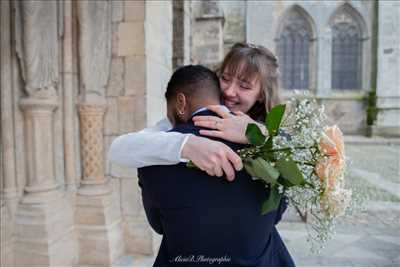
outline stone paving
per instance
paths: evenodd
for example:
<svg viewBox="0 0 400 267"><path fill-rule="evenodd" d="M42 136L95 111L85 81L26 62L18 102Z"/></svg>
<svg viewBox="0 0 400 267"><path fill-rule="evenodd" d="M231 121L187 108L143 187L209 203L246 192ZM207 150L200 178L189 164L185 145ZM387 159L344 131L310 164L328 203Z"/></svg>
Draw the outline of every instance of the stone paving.
<svg viewBox="0 0 400 267"><path fill-rule="evenodd" d="M298 220L295 215L289 213L285 215L284 221L279 224L278 228L286 244L298 267L400 267L400 139L367 138L356 136L346 136L346 151L349 163L348 181L352 186L356 186L367 196L366 210L353 216L342 219L337 226L337 233L333 239L328 242L326 248L318 255L310 254L309 246L306 241L306 232L305 225ZM133 263L133 266L152 267L153 257L136 256L132 258L127 258L127 262ZM126 265L121 263L121 267Z"/></svg>
<svg viewBox="0 0 400 267"><path fill-rule="evenodd" d="M310 255L309 246L305 240L306 232L304 224L297 222L284 222L279 224L279 229L298 267L312 267L316 266L337 267L383 267L400 266L400 143L398 139L384 139L378 138L368 139L361 137L351 137L346 137L346 152L350 163L349 168L348 181L353 185L358 187L367 196L366 210L355 215L341 220L337 226L337 233L333 240L329 241L325 249L318 255Z"/></svg>
<svg viewBox="0 0 400 267"><path fill-rule="evenodd" d="M279 231L283 237L286 244L298 267L326 266L327 267L379 267L400 266L400 234L399 227L400 215L400 210L398 206L391 205L379 204L356 216L341 221L337 227L337 232L334 238L328 242L326 246L319 255L314 255L310 253L309 246L306 241L306 230L303 223L284 222L279 224Z"/></svg>

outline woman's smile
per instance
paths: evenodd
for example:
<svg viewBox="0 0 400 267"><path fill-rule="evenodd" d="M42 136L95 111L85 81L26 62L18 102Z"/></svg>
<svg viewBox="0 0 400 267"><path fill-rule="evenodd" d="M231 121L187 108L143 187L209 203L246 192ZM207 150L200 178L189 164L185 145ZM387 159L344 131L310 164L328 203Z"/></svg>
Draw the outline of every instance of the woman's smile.
<svg viewBox="0 0 400 267"><path fill-rule="evenodd" d="M236 108L234 107L237 107L240 103L239 101L235 101L227 99L225 99L224 102L225 106L229 108L231 110Z"/></svg>

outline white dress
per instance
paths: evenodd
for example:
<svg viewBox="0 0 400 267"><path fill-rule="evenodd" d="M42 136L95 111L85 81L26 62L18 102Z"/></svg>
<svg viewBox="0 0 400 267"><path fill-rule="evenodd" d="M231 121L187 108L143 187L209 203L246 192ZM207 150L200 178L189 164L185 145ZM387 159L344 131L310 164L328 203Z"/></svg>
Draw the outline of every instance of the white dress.
<svg viewBox="0 0 400 267"><path fill-rule="evenodd" d="M107 157L110 162L126 167L137 168L154 165L173 165L182 162L187 162L187 160L181 158L181 151L190 134L184 134L176 132L166 132L172 128L172 126L168 119L164 118L158 122L155 126L143 129L143 130L136 132L125 134L118 137L113 141L109 149Z"/></svg>

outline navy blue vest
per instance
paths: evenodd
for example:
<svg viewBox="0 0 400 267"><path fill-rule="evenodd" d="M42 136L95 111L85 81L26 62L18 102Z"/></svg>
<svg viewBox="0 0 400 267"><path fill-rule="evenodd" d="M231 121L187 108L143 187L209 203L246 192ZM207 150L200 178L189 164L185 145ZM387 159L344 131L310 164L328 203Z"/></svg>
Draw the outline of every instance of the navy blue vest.
<svg viewBox="0 0 400 267"><path fill-rule="evenodd" d="M253 180L244 170L236 173L234 182L229 182L224 178L210 176L204 172L186 167L184 162L176 165L156 166L145 167L138 170L139 178L139 184L142 190L142 198L148 221L154 230L163 236L161 246L154 265L158 267L171 266L221 266L288 267L295 266L275 226L286 208L286 203L282 202L279 209L261 216L261 204L267 197L269 193L262 182ZM177 125L172 131L199 135L199 129L190 119L190 123ZM244 146L220 140L236 151ZM195 115L217 115L210 111L206 110Z"/></svg>

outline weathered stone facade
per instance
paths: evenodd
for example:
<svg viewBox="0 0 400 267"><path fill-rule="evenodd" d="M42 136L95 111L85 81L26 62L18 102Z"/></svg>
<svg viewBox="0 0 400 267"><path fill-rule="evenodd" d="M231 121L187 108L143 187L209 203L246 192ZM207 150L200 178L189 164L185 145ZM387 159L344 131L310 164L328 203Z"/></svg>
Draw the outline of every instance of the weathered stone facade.
<svg viewBox="0 0 400 267"><path fill-rule="evenodd" d="M311 52L310 81L310 86L308 89L320 99L322 103L326 105L327 112L332 122L337 122L346 133L357 134L365 132L366 125L365 98L370 88L370 64L365 64L370 62L371 46L371 33L373 9L372 2L366 2L354 1L345 3L340 1L317 2L297 1L281 1L277 2L263 2L259 5L249 2L247 8L248 13L253 15L248 17L247 32L247 41L254 43L262 44L277 52L277 40L280 30L281 24L284 23L287 16L290 12L296 12L307 21L311 26L312 36L310 47ZM331 65L332 60L331 55L332 40L330 23L338 16L343 16L340 14L343 8L355 18L360 20L358 24L362 25L363 51L362 55L364 64L362 70L362 90L342 91L331 89ZM289 97L293 92L289 90L283 90L283 95Z"/></svg>
<svg viewBox="0 0 400 267"><path fill-rule="evenodd" d="M214 69L215 69L222 60L224 55L223 52L223 32L224 18L223 13L220 7L220 2L215 0L208 0L206 1L193 1L192 4L193 11L192 26L193 41L192 46L192 62L195 64L202 64Z"/></svg>
<svg viewBox="0 0 400 267"><path fill-rule="evenodd" d="M224 19L225 21L223 29L223 38L224 54L226 54L234 43L241 42L246 42L246 10L247 0L238 0L234 1L230 1L220 1L219 4L222 11L224 15Z"/></svg>
<svg viewBox="0 0 400 267"><path fill-rule="evenodd" d="M116 1L49 1L1 1L1 142L1 266L111 266L123 256L139 253L153 255L158 250L159 238L148 225L142 205L136 172L112 165L106 161L106 153L111 142L118 135L140 129L155 122L165 114L164 90L172 70L172 1Z"/></svg>

